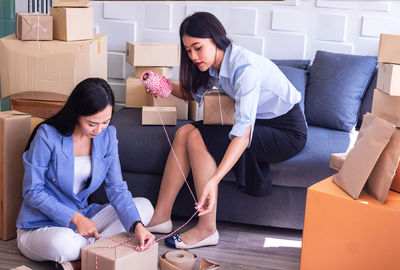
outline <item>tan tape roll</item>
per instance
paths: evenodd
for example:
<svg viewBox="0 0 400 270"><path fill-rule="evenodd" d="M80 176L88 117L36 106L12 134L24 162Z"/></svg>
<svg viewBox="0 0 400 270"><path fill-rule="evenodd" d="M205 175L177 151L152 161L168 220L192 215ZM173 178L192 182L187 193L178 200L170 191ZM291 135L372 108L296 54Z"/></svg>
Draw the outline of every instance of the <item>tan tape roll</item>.
<svg viewBox="0 0 400 270"><path fill-rule="evenodd" d="M168 252L165 254L165 258L172 264L178 267L183 270L191 270L193 269L196 262L197 256L187 251L181 250L175 250L177 251L172 251Z"/></svg>

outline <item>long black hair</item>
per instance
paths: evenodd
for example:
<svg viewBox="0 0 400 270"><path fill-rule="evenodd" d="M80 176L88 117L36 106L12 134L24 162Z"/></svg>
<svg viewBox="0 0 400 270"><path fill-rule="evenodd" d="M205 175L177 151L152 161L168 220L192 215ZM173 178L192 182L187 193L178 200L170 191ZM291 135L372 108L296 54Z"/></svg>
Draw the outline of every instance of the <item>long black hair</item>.
<svg viewBox="0 0 400 270"><path fill-rule="evenodd" d="M59 133L60 133L64 136L70 136L73 132L80 116L89 116L97 113L105 109L110 104L114 109L114 96L110 86L104 79L98 78L89 78L80 82L73 90L62 109L54 115L40 124L44 123L55 127ZM25 151L28 150L33 139L36 134L37 130L40 125L38 125L32 133L28 141Z"/></svg>
<svg viewBox="0 0 400 270"><path fill-rule="evenodd" d="M213 14L206 12L197 12L184 19L180 26L181 61L180 66L180 85L186 96L191 97L191 94L195 93L202 87L208 88L210 76L208 70L204 72L201 72L188 56L182 40L183 35L199 38L209 38L213 40L218 48L224 51L231 43L230 39L226 36L226 31L222 24Z"/></svg>

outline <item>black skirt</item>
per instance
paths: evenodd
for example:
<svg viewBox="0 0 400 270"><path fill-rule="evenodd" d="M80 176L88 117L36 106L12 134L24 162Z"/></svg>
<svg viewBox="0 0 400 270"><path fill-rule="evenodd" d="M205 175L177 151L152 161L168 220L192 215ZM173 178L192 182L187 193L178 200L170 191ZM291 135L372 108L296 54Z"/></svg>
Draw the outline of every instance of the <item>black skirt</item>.
<svg viewBox="0 0 400 270"><path fill-rule="evenodd" d="M272 119L256 119L251 143L250 147L246 149L234 167L237 182L239 186L244 187L244 191L249 194L256 196L261 196L266 195L272 192L272 183L269 173L269 163L284 161L294 156L301 151L305 144L307 139L307 129L304 117L299 105L297 103L290 111L283 115ZM232 128L232 125L204 125L202 120L192 123L199 130L208 150L215 160L217 165L220 163L230 142L228 135Z"/></svg>

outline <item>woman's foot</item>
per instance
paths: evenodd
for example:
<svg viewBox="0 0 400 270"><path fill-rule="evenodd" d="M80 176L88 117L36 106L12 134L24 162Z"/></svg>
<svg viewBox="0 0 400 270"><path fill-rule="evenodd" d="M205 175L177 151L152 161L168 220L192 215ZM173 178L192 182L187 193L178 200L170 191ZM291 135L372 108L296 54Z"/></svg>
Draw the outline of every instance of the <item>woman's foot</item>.
<svg viewBox="0 0 400 270"><path fill-rule="evenodd" d="M147 226L146 228L149 232L156 233L168 233L172 232L173 225L171 219L170 219L166 221L165 222L150 226ZM148 223L151 224L151 223L152 222Z"/></svg>
<svg viewBox="0 0 400 270"><path fill-rule="evenodd" d="M187 249L200 247L214 245L218 244L219 240L219 235L217 230L210 234L210 232L205 230L199 230L195 228L181 234L176 234L165 239L165 243L169 246L173 248L182 248Z"/></svg>

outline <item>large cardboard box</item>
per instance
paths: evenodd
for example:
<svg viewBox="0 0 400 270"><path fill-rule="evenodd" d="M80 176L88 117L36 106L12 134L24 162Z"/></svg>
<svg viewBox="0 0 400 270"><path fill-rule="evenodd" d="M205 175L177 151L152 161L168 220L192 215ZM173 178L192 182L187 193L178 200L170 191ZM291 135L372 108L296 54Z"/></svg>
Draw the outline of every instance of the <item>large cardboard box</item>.
<svg viewBox="0 0 400 270"><path fill-rule="evenodd" d="M73 41L80 40L93 39L94 35L93 30L93 10L91 7L81 8L52 7L50 10L50 15L53 16L53 35L54 39L66 41Z"/></svg>
<svg viewBox="0 0 400 270"><path fill-rule="evenodd" d="M32 100L28 100L10 99L10 106L11 110L15 110L29 114L32 116L36 117L45 118L45 119L49 118L55 114L64 106L65 102L55 101L48 101Z"/></svg>
<svg viewBox="0 0 400 270"><path fill-rule="evenodd" d="M90 5L91 1L87 0L52 0L52 7L87 7Z"/></svg>
<svg viewBox="0 0 400 270"><path fill-rule="evenodd" d="M155 98L154 99L152 95L149 95L149 102L150 106L169 107L174 107L176 108L177 118L179 120L188 120L188 102L189 101L178 98L171 94L171 95L165 98Z"/></svg>
<svg viewBox="0 0 400 270"><path fill-rule="evenodd" d="M32 133L34 129L40 124L46 120L45 118L35 117L31 117L31 131Z"/></svg>
<svg viewBox="0 0 400 270"><path fill-rule="evenodd" d="M371 113L389 122L393 123L396 127L400 127L400 96L392 96L378 89L375 89L374 92Z"/></svg>
<svg viewBox="0 0 400 270"><path fill-rule="evenodd" d="M99 77L107 80L107 35L96 35L93 40L70 42L57 41L57 40L43 42L29 41L22 41L16 38L14 34L0 39L0 64L1 90L2 98L12 96L17 99L29 99L59 101L66 101L69 95L77 84L84 79L91 77Z"/></svg>
<svg viewBox="0 0 400 270"><path fill-rule="evenodd" d="M129 108L140 108L144 106L148 106L149 105L149 101L151 97L151 94L147 93L146 89L145 88L142 84L140 79L130 76L126 79L126 99L125 106Z"/></svg>
<svg viewBox="0 0 400 270"><path fill-rule="evenodd" d="M139 252L134 248L138 243L126 233L121 233L110 237L111 239L106 238L95 242L82 248L81 251L81 270L122 270L126 269L135 270L157 270L158 252L158 243L153 244L149 249ZM96 268L96 256L97 260L98 268Z"/></svg>
<svg viewBox="0 0 400 270"><path fill-rule="evenodd" d="M140 78L141 78L143 74L146 70L150 70L155 73L168 79L172 77L173 75L173 67L156 67L136 66L135 69L135 77Z"/></svg>
<svg viewBox="0 0 400 270"><path fill-rule="evenodd" d="M235 105L234 100L227 95L223 93L217 93L213 91L204 95L204 111L203 120L204 124L233 125L234 123L234 109Z"/></svg>
<svg viewBox="0 0 400 270"><path fill-rule="evenodd" d="M378 55L378 62L400 64L400 35L385 34L381 34L380 37Z"/></svg>
<svg viewBox="0 0 400 270"><path fill-rule="evenodd" d="M364 270L387 269L400 269L400 263L398 251L400 250L400 194L390 191L384 205L363 191L357 201L352 198L332 182L332 176L308 188L306 206L301 259L301 270L314 270L360 269Z"/></svg>
<svg viewBox="0 0 400 270"><path fill-rule="evenodd" d="M385 92L390 95L395 96L400 96L400 65L383 63L379 63L378 65L377 88Z"/></svg>
<svg viewBox="0 0 400 270"><path fill-rule="evenodd" d="M22 201L22 186L24 171L22 156L31 132L31 116L17 111L8 111L4 112L0 112L0 170L1 174L0 179L0 239L5 240L16 238L16 221Z"/></svg>
<svg viewBox="0 0 400 270"><path fill-rule="evenodd" d="M15 33L17 37L21 40L33 40L37 41L42 40L53 40L53 22L52 17L46 14L34 13L17 13L16 18L15 29Z"/></svg>
<svg viewBox="0 0 400 270"><path fill-rule="evenodd" d="M203 112L204 104L200 104L195 101L191 100L190 102L189 100L189 106L188 104L189 110L188 115L189 119L195 121L199 121L203 120Z"/></svg>
<svg viewBox="0 0 400 270"><path fill-rule="evenodd" d="M142 111L142 125L176 125L177 117L176 107L159 107L143 106Z"/></svg>
<svg viewBox="0 0 400 270"><path fill-rule="evenodd" d="M146 42L126 42L126 61L134 66L162 66L166 67L179 66L180 64L180 50L179 43L168 43Z"/></svg>

